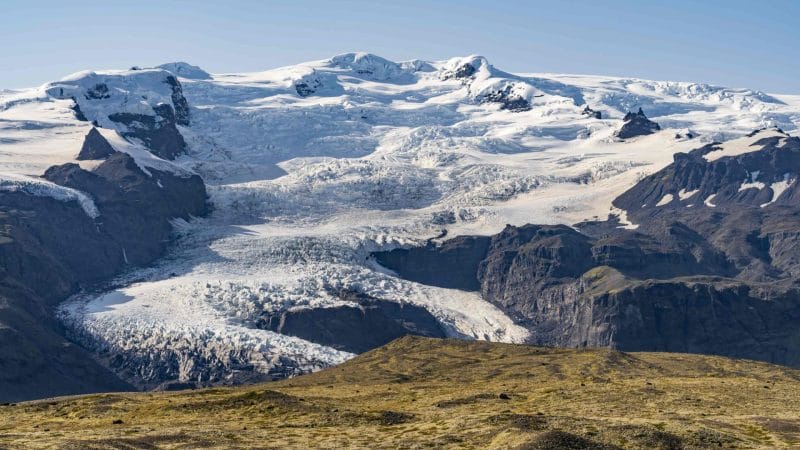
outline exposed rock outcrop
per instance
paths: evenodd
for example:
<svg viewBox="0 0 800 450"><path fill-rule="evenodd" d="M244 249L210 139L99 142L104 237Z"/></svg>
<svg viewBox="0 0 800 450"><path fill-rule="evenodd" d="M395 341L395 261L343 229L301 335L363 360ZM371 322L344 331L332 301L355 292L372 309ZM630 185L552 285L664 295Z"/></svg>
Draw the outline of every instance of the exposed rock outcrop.
<svg viewBox="0 0 800 450"><path fill-rule="evenodd" d="M647 177L614 201L615 205L632 213L637 217L649 216L660 211L676 209L688 214L696 214L697 210L709 212L708 207L725 209L727 214L731 208L758 207L796 206L800 201L800 187L796 181L800 176L800 139L776 131L772 133L762 133L750 136L752 144L740 143L746 148L759 151L735 152L726 157L726 145L710 144L687 153L676 153L673 157L673 163L662 170ZM665 205L657 206L668 194L672 200ZM694 211L685 211L688 205L700 208Z"/></svg>
<svg viewBox="0 0 800 450"><path fill-rule="evenodd" d="M184 177L171 173L148 168L149 176L141 169L133 158L125 153L117 152L91 172L81 169L77 164L67 164L53 167L47 170L43 177L57 184L85 192L92 196L102 214L98 221L98 228L112 236L118 245L119 252L130 264L139 265L151 261L163 251L171 231L170 218L189 218L206 214L206 192L202 179L196 175Z"/></svg>
<svg viewBox="0 0 800 450"><path fill-rule="evenodd" d="M304 97L304 98L314 94L322 85L322 81L315 79L310 80L299 80L294 84L295 90L299 96Z"/></svg>
<svg viewBox="0 0 800 450"><path fill-rule="evenodd" d="M615 137L622 139L627 139L639 136L653 134L661 129L657 123L649 120L641 108L640 107L637 113L628 112L623 119L623 124L620 129L615 132Z"/></svg>
<svg viewBox="0 0 800 450"><path fill-rule="evenodd" d="M515 92L514 92L514 85L506 85L504 88L487 93L482 99L482 102L495 103L500 103L500 109L515 112L527 111L531 109L531 105L529 101L521 95Z"/></svg>
<svg viewBox="0 0 800 450"><path fill-rule="evenodd" d="M441 79L445 80L450 79L456 79L463 80L468 78L474 75L477 71L474 65L468 62L459 65L451 70L445 71L441 74Z"/></svg>
<svg viewBox="0 0 800 450"><path fill-rule="evenodd" d="M98 231L94 219L88 216L77 202L66 202L51 198L31 195L19 192L0 192L0 327L0 401L16 401L25 399L87 392L133 389L110 372L95 363L90 354L64 338L59 325L52 316L52 308L61 300L84 284L95 282L111 275L121 267L122 260L111 238Z"/></svg>
<svg viewBox="0 0 800 450"><path fill-rule="evenodd" d="M164 159L171 160L186 151L187 147L186 143L176 126L179 122L174 109L168 104L160 104L154 107L155 116L123 112L112 114L108 116L111 121L125 126L125 131L119 132L123 137L141 140L149 149L152 153Z"/></svg>
<svg viewBox="0 0 800 450"><path fill-rule="evenodd" d="M339 298L356 304L336 307L316 308L301 308L265 315L257 325L261 328L292 336L353 353L361 353L383 345L407 334L442 338L447 337L435 317L422 307L377 299L366 295L354 292L342 292Z"/></svg>
<svg viewBox="0 0 800 450"><path fill-rule="evenodd" d="M479 264L484 258L490 241L488 237L461 236L448 240L440 245L436 245L430 242L424 247L417 247L406 249L395 249L390 251L374 253L376 260L382 265L394 271L403 278L425 284L447 288L452 288L470 291L476 291L481 288L477 278Z"/></svg>
<svg viewBox="0 0 800 450"><path fill-rule="evenodd" d="M93 160L104 159L117 152L95 127L93 127L86 136L81 149L76 159L79 160Z"/></svg>
<svg viewBox="0 0 800 450"><path fill-rule="evenodd" d="M602 113L601 111L597 111L591 108L587 105L586 105L580 114L597 119L602 119Z"/></svg>

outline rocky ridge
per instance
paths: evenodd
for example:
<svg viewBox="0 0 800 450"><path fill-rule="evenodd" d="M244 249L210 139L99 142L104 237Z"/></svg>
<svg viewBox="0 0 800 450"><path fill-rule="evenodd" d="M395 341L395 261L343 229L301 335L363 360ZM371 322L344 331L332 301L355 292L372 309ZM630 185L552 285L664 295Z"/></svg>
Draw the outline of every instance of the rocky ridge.
<svg viewBox="0 0 800 450"><path fill-rule="evenodd" d="M492 238L460 237L423 248L399 249L375 255L380 262L407 279L441 286L479 290L483 298L503 308L531 331L530 343L569 347L609 346L625 350L709 353L800 366L797 343L800 336L795 325L800 318L800 279L797 271L800 213L800 192L796 182L800 169L800 140L777 130L764 130L737 142L707 145L686 154L676 153L673 164L647 177L613 201L624 214L625 224L617 213L606 221L582 222L573 227L528 225L520 227L510 226Z"/></svg>

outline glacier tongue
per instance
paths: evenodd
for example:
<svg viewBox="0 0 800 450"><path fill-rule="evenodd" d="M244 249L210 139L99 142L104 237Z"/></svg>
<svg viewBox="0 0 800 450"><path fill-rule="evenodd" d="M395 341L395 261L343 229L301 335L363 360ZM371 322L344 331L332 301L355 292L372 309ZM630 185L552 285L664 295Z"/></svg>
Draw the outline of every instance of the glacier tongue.
<svg viewBox="0 0 800 450"><path fill-rule="evenodd" d="M352 354L255 327L266 312L342 306L334 292L351 289L377 298L423 306L436 317L450 336L513 342L523 342L529 333L477 294L422 285L397 278L370 259L370 252L423 243L447 230L447 235L496 233L506 225L570 223L611 214L611 200L641 177L670 163L673 153L699 147L701 143L741 136L755 128L776 125L793 132L800 124L800 99L696 84L553 74L512 75L495 69L481 56L437 62L394 62L369 54L351 53L324 60L257 73L210 75L182 62L161 66L181 77L182 92L191 107L191 125L178 127L190 150L169 163L202 174L216 211L209 218L177 223L177 244L157 265L128 273L113 282L104 293L79 295L62 305L59 314L74 338L98 353L118 374L146 389L174 382L220 384L290 375L343 362ZM72 120L64 99L78 93L94 97L83 112L100 121L121 106L115 101L128 98L123 111L153 114L153 106L174 100L163 69L84 74L48 86L46 91L0 93L0 150L10 156L1 161L3 172L29 174L44 163L19 165L28 148L41 149L48 161L74 159L86 126ZM640 107L665 130L622 143L612 137L626 111ZM585 105L602 112L603 120L582 115ZM42 130L44 125L64 132L58 140ZM95 88L101 78L112 93ZM682 137L691 131L698 139L676 138L676 129ZM65 135L78 142L70 152Z"/></svg>

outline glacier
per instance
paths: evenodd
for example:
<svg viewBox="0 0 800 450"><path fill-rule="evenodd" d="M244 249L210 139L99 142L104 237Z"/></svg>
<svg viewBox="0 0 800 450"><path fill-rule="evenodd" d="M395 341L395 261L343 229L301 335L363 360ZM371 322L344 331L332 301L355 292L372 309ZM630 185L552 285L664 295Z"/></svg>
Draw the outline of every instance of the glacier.
<svg viewBox="0 0 800 450"><path fill-rule="evenodd" d="M755 129L775 126L792 133L800 127L800 96L779 95L693 83L542 73L510 74L494 68L485 57L475 56L438 61L393 62L372 54L348 53L324 60L252 73L210 74L186 63L167 63L156 69L83 72L35 89L0 92L0 172L4 179L39 176L48 166L73 160L90 125L75 119L72 97L117 150L129 152L142 167L199 173L207 184L214 212L207 218L175 222L175 242L168 254L152 267L132 269L100 289L75 295L60 307L59 316L73 337L129 382L146 389L172 382L223 384L278 374L289 376L343 362L354 355L255 327L259 314L293 309L334 307L346 303L331 293L348 289L386 300L422 306L434 315L451 337L523 343L529 333L476 293L432 287L400 279L371 259L370 253L465 234L489 235L508 225L571 223L616 215L623 226L636 227L610 201L638 180L670 163L674 153L741 137ZM169 162L150 154L142 143L123 139L124 126L106 119L113 112L151 113L157 105L172 99L172 87L162 81L170 73L179 78L192 121L177 125L189 151ZM658 133L622 141L612 136L627 112L641 107L663 129ZM101 103L81 105L81 95L103 96ZM599 119L582 114L586 106L602 113Z"/></svg>

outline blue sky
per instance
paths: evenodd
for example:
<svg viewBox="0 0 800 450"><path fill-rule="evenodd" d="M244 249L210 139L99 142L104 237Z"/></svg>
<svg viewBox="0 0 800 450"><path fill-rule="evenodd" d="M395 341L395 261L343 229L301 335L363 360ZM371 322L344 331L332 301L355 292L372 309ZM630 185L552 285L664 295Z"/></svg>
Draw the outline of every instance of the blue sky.
<svg viewBox="0 0 800 450"><path fill-rule="evenodd" d="M79 70L153 65L183 59L212 72L256 71L317 59L348 51L367 51L392 59L439 59L476 53L487 57L497 68L513 72L550 72L634 76L645 78L709 82L734 87L748 87L774 93L800 93L800 0L746 1L742 0L670 1L575 0L571 1L385 1L226 1L150 0L124 1L40 0L4 0L0 6L0 88L13 88L38 85Z"/></svg>

